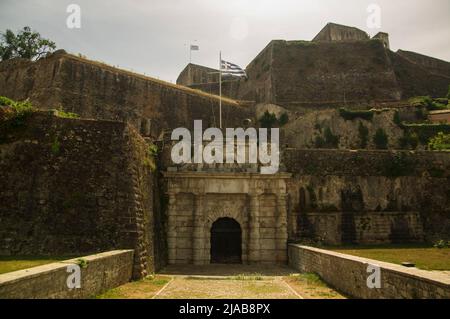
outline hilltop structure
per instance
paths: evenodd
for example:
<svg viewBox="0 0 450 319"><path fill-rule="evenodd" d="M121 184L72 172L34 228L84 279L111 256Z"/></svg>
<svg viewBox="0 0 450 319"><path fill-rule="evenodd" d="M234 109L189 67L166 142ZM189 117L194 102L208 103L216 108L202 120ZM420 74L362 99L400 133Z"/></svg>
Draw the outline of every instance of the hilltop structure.
<svg viewBox="0 0 450 319"><path fill-rule="evenodd" d="M338 106L373 102L400 101L410 97L427 95L437 97L446 95L450 78L450 63L426 56L400 50L396 52L390 51L389 34L380 32L371 38L366 32L353 27L329 23L310 41L291 41L275 40L270 42L253 60L246 68L248 79L239 79L224 81L223 94L232 98L279 105L296 111L310 104L316 107L325 106ZM206 76L211 69L189 64L180 74L177 83L214 94L219 93L217 80ZM195 74L195 78L187 76Z"/></svg>

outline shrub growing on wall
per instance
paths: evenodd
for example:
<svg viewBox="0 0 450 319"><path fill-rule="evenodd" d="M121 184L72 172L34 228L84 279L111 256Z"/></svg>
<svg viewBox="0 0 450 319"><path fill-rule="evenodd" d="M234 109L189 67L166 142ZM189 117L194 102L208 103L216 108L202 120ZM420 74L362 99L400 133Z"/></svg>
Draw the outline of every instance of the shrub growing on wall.
<svg viewBox="0 0 450 319"><path fill-rule="evenodd" d="M340 108L339 111L340 116L346 120L353 120L359 118L370 121L373 119L374 113L372 110L357 110L359 111L348 110L344 108Z"/></svg>
<svg viewBox="0 0 450 319"><path fill-rule="evenodd" d="M450 134L444 134L443 132L439 132L437 136L431 139L428 145L430 150L450 150Z"/></svg>
<svg viewBox="0 0 450 319"><path fill-rule="evenodd" d="M337 149L339 144L340 137L336 135L334 135L330 128L326 126L324 133L324 137L320 136L316 137L315 142L315 147L318 148Z"/></svg>
<svg viewBox="0 0 450 319"><path fill-rule="evenodd" d="M388 137L385 131L381 128L379 128L376 132L373 138L374 143L377 149L387 149L388 147Z"/></svg>
<svg viewBox="0 0 450 319"><path fill-rule="evenodd" d="M366 148L368 143L368 139L369 131L367 127L362 124L360 121L358 130L360 141L360 148L364 149Z"/></svg>

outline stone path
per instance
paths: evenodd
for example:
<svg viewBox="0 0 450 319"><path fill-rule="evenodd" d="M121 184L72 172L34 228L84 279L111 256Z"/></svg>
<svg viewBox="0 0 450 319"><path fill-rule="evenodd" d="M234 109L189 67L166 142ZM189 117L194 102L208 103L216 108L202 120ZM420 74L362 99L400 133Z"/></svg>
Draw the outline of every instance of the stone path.
<svg viewBox="0 0 450 319"><path fill-rule="evenodd" d="M344 298L339 293L330 288L321 281L319 277L313 274L299 274L286 266L271 266L257 265L253 266L243 265L222 265L190 266L184 265L182 266L169 266L155 276L150 276L142 280L128 283L119 287L112 289L97 297L108 299L139 299L143 298L148 299L236 299L329 299Z"/></svg>
<svg viewBox="0 0 450 319"><path fill-rule="evenodd" d="M177 276L162 289L154 298L159 299L206 299L210 298L215 299L298 299L303 298L286 284L281 278L277 278L257 280L250 279L246 280L239 280L220 278L192 277Z"/></svg>
<svg viewBox="0 0 450 319"><path fill-rule="evenodd" d="M342 296L326 286L316 282L310 283L296 279L294 271L286 266L240 265L177 266L173 264L162 271L158 275L169 276L173 279L152 297L158 299L203 299L207 298L218 299L293 299L316 298L342 298Z"/></svg>

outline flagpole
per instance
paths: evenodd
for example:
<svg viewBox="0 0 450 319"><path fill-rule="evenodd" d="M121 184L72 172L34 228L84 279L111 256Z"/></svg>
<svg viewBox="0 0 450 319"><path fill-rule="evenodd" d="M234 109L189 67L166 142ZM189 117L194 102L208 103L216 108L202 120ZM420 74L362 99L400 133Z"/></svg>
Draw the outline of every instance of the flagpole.
<svg viewBox="0 0 450 319"><path fill-rule="evenodd" d="M220 129L222 129L222 65L221 50L219 53L219 119Z"/></svg>

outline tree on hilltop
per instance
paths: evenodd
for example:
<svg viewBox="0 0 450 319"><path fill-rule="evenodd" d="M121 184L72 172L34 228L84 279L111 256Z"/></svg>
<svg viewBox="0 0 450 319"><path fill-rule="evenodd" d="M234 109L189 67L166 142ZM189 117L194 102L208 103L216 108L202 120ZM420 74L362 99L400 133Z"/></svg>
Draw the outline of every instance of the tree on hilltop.
<svg viewBox="0 0 450 319"><path fill-rule="evenodd" d="M0 33L0 59L3 61L14 58L23 58L31 60L36 60L52 52L56 49L56 44L50 40L42 38L41 35L37 32L32 31L30 27L26 26L16 34L12 31L8 29L3 33Z"/></svg>

